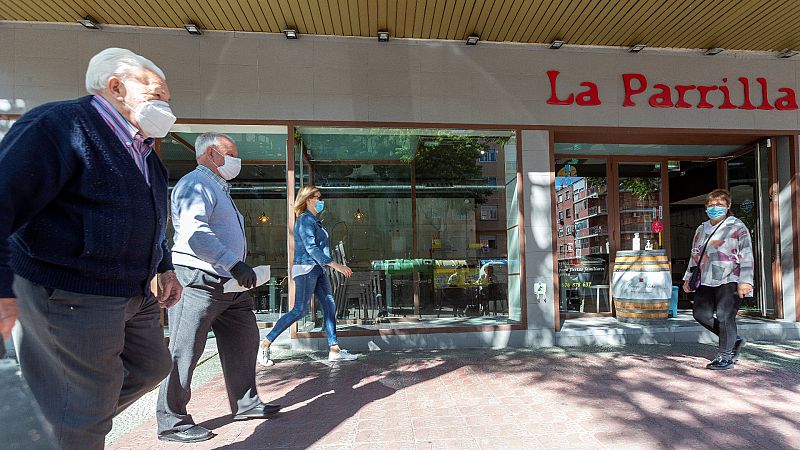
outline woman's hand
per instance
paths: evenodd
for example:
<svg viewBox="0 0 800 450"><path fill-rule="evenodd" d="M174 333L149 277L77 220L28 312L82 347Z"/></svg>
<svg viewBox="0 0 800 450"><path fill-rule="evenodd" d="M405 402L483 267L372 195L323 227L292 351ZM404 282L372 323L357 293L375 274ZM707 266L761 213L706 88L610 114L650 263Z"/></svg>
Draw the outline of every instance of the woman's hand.
<svg viewBox="0 0 800 450"><path fill-rule="evenodd" d="M352 270L348 267L342 264L337 263L335 262L331 262L328 266L344 275L347 279L348 278L352 275Z"/></svg>
<svg viewBox="0 0 800 450"><path fill-rule="evenodd" d="M694 291L689 285L689 284L688 280L685 280L683 286L683 291L688 294L689 293L694 292Z"/></svg>
<svg viewBox="0 0 800 450"><path fill-rule="evenodd" d="M747 294L749 294L753 291L753 287L751 284L747 283L738 283L737 288L738 295L740 299L744 298Z"/></svg>

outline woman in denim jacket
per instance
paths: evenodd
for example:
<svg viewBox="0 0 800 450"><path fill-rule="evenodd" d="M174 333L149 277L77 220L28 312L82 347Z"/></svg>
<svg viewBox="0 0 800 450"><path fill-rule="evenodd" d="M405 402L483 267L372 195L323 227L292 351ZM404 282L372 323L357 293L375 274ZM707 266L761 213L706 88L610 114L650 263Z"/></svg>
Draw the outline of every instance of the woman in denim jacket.
<svg viewBox="0 0 800 450"><path fill-rule="evenodd" d="M349 353L338 345L336 333L336 311L330 283L323 268L327 266L350 278L352 270L344 265L334 262L330 255L328 234L316 216L323 211L324 203L321 199L320 189L307 185L301 188L294 203L294 210L296 217L294 228L295 251L292 269L292 277L295 281L295 299L293 309L282 316L262 343L258 358L259 363L266 366L274 364L270 359L270 346L280 334L306 314L313 293L323 310L323 322L330 349L328 360L333 361L343 361L356 360L357 356Z"/></svg>

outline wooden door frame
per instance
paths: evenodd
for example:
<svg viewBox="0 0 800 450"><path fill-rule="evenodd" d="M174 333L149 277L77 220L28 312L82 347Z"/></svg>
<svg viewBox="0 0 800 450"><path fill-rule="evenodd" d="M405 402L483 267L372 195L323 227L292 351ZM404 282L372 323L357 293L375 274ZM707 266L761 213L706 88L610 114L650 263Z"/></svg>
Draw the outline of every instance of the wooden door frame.
<svg viewBox="0 0 800 450"><path fill-rule="evenodd" d="M671 255L671 218L669 212L669 182L668 161L701 161L712 162L719 157L702 155L692 156L660 156L610 155L578 155L553 153L552 164L556 159L567 158L581 158L604 159L606 163L606 176L609 193L607 198L609 241L609 286L611 282L611 273L613 269L613 261L621 239L619 216L619 195L612 195L612 186L618 186L619 180L619 164L633 162L656 163L660 164L660 173L661 181L660 186L662 213L661 219L664 229L662 236L662 248L666 250L669 259ZM609 287L609 298L611 313L572 313L562 314L558 306L556 310L557 331L560 327L562 318L567 319L580 317L603 316L615 316L612 291ZM727 167L724 159L718 159L716 168L718 184L720 183L720 170L724 170L725 180L727 180ZM557 264L554 268L554 285L559 288ZM553 177L552 183L553 202L555 202L555 178ZM554 166L550 168L554 175Z"/></svg>
<svg viewBox="0 0 800 450"><path fill-rule="evenodd" d="M783 297L782 286L781 251L780 226L779 195L780 189L778 176L777 157L778 146L777 145L777 138L773 136L767 139L772 144L766 147L768 164L768 186L767 193L769 205L770 223L770 231L771 242L769 243L773 248L773 258L770 263L772 268L773 302L773 309L774 313L771 315L764 314L769 318L776 319L783 319Z"/></svg>
<svg viewBox="0 0 800 450"><path fill-rule="evenodd" d="M660 165L659 204L661 208L661 220L663 225L662 248L666 250L667 258L671 261L670 229L671 225L669 210L669 182L667 166L669 161L676 160L669 157L656 157L624 156L609 156L609 164L614 181L613 186L619 186L619 164L634 163L651 163ZM618 247L621 242L621 236L619 194L614 195L614 212L609 206L609 227L613 226L613 239L610 246L609 255L609 286L611 285L611 278L616 252L620 250ZM613 300L612 289L609 288L609 298L613 316L616 316ZM613 191L619 192L617 188Z"/></svg>

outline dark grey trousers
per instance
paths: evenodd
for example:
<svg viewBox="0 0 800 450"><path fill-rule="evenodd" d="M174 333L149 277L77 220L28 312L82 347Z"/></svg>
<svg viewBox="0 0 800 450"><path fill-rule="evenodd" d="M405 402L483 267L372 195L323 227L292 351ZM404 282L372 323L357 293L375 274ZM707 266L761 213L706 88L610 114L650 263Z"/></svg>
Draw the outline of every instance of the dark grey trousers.
<svg viewBox="0 0 800 450"><path fill-rule="evenodd" d="M159 383L169 371L169 355L163 340L163 331L159 322L159 305L153 296L128 298L89 295L45 288L16 275L13 286L20 309L19 323L14 337L22 372L46 417L52 423L60 449L103 449L106 434L112 429L112 417Z"/></svg>
<svg viewBox="0 0 800 450"><path fill-rule="evenodd" d="M209 331L213 331L215 335L231 410L234 414L250 410L261 402L257 394L255 378L255 366L259 343L259 333L254 315L252 298L247 292L237 293L223 293L222 283L229 280L201 270L176 265L176 274L184 289L181 300L169 310L170 342L169 349L172 355L172 371L161 385L158 398L157 411L158 434L187 430L196 424L186 408L191 396L191 382L194 370L204 350Z"/></svg>

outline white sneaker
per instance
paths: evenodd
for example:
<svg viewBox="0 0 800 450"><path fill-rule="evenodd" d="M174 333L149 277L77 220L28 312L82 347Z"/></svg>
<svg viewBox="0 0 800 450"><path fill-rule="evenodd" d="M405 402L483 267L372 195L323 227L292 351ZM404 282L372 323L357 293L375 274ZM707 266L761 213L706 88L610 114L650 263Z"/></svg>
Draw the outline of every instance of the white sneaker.
<svg viewBox="0 0 800 450"><path fill-rule="evenodd" d="M261 365L267 367L274 365L274 362L270 358L270 347L259 346L259 353L258 351L256 362Z"/></svg>
<svg viewBox="0 0 800 450"><path fill-rule="evenodd" d="M356 360L359 356L350 353L346 350L342 349L338 352L329 352L328 361L349 361Z"/></svg>

